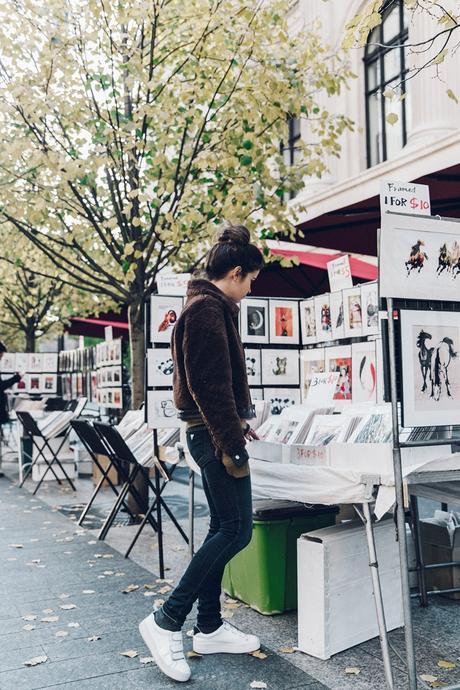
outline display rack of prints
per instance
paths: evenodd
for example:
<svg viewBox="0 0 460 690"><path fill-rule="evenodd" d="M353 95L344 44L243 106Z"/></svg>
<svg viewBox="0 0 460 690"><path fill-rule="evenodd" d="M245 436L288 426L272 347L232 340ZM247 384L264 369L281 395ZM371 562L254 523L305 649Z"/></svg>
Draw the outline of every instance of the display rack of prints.
<svg viewBox="0 0 460 690"><path fill-rule="evenodd" d="M150 317L150 341L153 343L170 343L172 330L183 308L183 298L175 296L153 295L150 301L151 308Z"/></svg>

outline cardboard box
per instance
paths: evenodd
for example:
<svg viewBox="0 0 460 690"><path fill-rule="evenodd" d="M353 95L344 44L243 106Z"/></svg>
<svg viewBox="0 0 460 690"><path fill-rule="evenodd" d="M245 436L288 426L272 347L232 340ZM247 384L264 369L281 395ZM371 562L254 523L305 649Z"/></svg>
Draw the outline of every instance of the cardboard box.
<svg viewBox="0 0 460 690"><path fill-rule="evenodd" d="M321 659L328 659L332 655L377 636L378 630L365 528L361 521L354 521L304 534L298 540L298 646L300 650ZM384 520L374 526L378 562L383 595L387 630L403 626L403 618L398 545L395 538L395 528L392 520Z"/></svg>
<svg viewBox="0 0 460 690"><path fill-rule="evenodd" d="M455 529L452 542L446 525L437 525L433 519L420 520L420 527L424 564L431 564L456 561L460 561L460 526ZM443 589L448 589L460 587L460 566L451 566L451 567L425 571L428 590ZM460 592L456 593L447 593L443 596L453 599L460 599Z"/></svg>
<svg viewBox="0 0 460 690"><path fill-rule="evenodd" d="M97 465L93 461L93 466L92 479L95 486L97 485L102 475ZM108 476L113 484L116 486L119 484L119 479L118 474L116 468L112 466L108 474ZM107 468L110 462L110 461L107 455L97 454L96 456L100 464L104 470ZM106 478L101 486L105 487L109 487L109 483Z"/></svg>

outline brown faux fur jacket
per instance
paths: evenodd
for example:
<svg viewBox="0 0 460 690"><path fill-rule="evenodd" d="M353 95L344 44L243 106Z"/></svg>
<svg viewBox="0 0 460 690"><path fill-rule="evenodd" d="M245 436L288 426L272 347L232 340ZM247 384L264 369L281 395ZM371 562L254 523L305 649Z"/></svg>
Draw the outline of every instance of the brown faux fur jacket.
<svg viewBox="0 0 460 690"><path fill-rule="evenodd" d="M231 456L237 466L248 459L241 420L255 417L248 385L244 352L238 330L238 306L210 281L202 279L195 279L189 282L186 304L174 328L172 336L172 352L174 363L173 387L175 404L179 412L179 417L184 420L196 418L200 414L209 431L219 456L223 453Z"/></svg>

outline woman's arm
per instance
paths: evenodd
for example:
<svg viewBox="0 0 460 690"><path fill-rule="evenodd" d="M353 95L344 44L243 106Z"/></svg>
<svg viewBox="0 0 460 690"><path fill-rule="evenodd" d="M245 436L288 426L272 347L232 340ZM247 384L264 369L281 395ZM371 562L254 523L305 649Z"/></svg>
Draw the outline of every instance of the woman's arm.
<svg viewBox="0 0 460 690"><path fill-rule="evenodd" d="M21 376L17 373L11 377L7 379L3 380L0 381L0 391L2 392L9 388L19 381L21 380Z"/></svg>
<svg viewBox="0 0 460 690"><path fill-rule="evenodd" d="M241 465L248 459L243 430L234 399L232 380L231 362L224 314L219 307L208 303L203 303L188 315L184 325L183 343L184 361L188 388L218 449L230 456L236 465Z"/></svg>

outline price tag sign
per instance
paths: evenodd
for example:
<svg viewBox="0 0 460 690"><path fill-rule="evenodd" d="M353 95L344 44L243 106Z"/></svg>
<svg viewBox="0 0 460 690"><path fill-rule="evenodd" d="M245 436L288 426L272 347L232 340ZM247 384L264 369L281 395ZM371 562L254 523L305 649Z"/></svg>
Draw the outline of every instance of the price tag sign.
<svg viewBox="0 0 460 690"><path fill-rule="evenodd" d="M430 194L428 185L400 182L382 182L381 185L380 199L381 213L388 211L417 214L431 215Z"/></svg>
<svg viewBox="0 0 460 690"><path fill-rule="evenodd" d="M327 372L323 373L314 374L311 380L306 400L307 404L324 405L328 405L332 403L339 377L339 372Z"/></svg>
<svg viewBox="0 0 460 690"><path fill-rule="evenodd" d="M327 263L327 267L330 287L330 291L334 292L353 287L352 276L350 267L349 256L345 255Z"/></svg>
<svg viewBox="0 0 460 690"><path fill-rule="evenodd" d="M158 294L165 295L172 295L185 296L186 294L188 282L191 278L191 274L187 273L175 274L173 273L159 272L156 279Z"/></svg>

